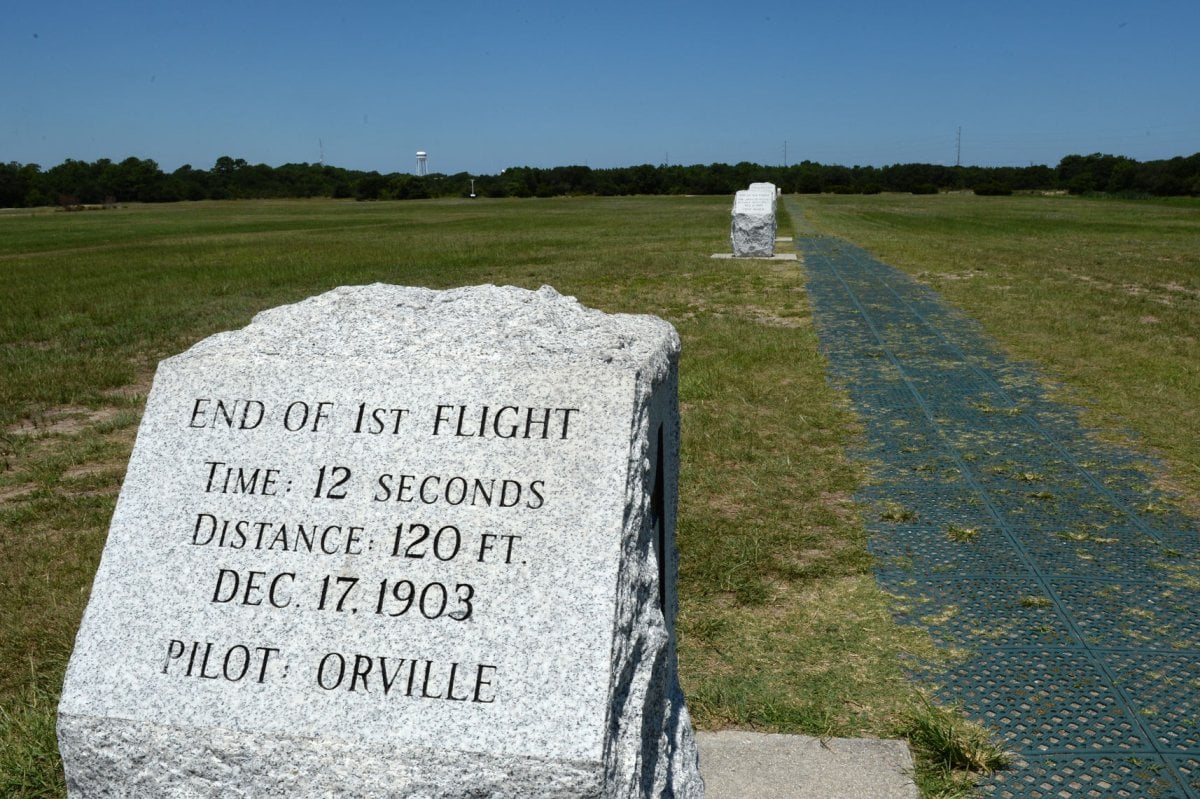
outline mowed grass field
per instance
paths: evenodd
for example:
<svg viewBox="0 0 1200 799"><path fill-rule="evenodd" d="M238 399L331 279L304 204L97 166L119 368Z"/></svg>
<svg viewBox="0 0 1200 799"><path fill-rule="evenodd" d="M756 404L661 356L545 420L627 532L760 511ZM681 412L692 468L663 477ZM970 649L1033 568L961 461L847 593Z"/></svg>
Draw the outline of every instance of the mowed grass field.
<svg viewBox="0 0 1200 799"><path fill-rule="evenodd" d="M606 312L656 313L676 325L683 340L680 393L684 437L678 538L681 551L679 655L684 688L697 725L836 735L914 735L914 721L930 721L917 689L903 677L903 658L934 656L924 636L895 626L872 579L862 526L851 496L864 475L844 454L858 433L844 402L827 386L797 265L711 260L709 253L728 250L728 197L370 202L315 201L199 203L79 213L0 214L0 561L0 796L63 796L53 728L55 703L155 364L212 333L244 325L255 312L342 285L380 281L437 288L486 283L554 287ZM842 234L933 283L974 314L1017 355L1035 359L1095 407L1098 420L1130 427L1171 464L1161 477L1193 500L1200 492L1196 463L1196 306L1200 285L1200 204L1102 202L1064 198L885 197L802 197L806 228ZM1139 375L1128 363L1154 350L1152 371ZM1116 404L1112 398L1150 389L1155 399ZM1129 283L1157 292L1148 298L1119 288Z"/></svg>
<svg viewBox="0 0 1200 799"><path fill-rule="evenodd" d="M678 540L682 553L680 655L684 685L697 724L828 734L895 735L919 698L902 676L900 656L927 646L919 636L897 630L872 582L863 534L850 499L861 475L843 454L854 433L853 420L826 386L797 265L714 261L709 254L728 249L727 197L361 203L324 201L183 204L79 213L0 216L0 498L0 796L62 796L53 725L56 700L156 362L210 334L244 325L258 311L344 285L381 281L438 288L484 283L554 287L606 312L654 313L673 322L682 336L681 397L684 431Z"/></svg>

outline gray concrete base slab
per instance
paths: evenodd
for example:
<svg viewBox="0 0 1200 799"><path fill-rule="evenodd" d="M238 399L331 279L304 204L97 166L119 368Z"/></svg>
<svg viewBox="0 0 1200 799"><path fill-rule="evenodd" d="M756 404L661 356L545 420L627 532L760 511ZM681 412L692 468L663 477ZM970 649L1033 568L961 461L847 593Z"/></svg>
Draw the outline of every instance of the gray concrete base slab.
<svg viewBox="0 0 1200 799"><path fill-rule="evenodd" d="M795 261L799 259L796 253L777 253L770 257L738 257L737 260L752 261ZM711 257L715 259L734 259L733 253L714 253Z"/></svg>
<svg viewBox="0 0 1200 799"><path fill-rule="evenodd" d="M876 739L819 739L801 736L734 731L710 732L697 731L697 740L706 799L917 799L919 792L911 777L913 765L910 751L904 741Z"/></svg>

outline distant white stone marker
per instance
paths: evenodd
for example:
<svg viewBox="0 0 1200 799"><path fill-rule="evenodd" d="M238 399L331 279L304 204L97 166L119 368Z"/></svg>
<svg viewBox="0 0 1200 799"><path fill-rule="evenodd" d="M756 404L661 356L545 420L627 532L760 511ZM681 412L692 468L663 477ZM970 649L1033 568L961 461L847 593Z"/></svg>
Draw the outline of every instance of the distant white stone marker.
<svg viewBox="0 0 1200 799"><path fill-rule="evenodd" d="M378 285L343 289L262 313L245 329L213 336L160 364L68 671L59 711L59 738L70 796L437 797L703 797L693 735L676 674L674 528L678 470L677 337L671 325L651 316L603 315L551 290L479 287L440 292Z"/></svg>
<svg viewBox="0 0 1200 799"><path fill-rule="evenodd" d="M731 215L731 242L734 257L772 257L774 253L776 226L776 190L772 183L754 183L748 189L736 192Z"/></svg>

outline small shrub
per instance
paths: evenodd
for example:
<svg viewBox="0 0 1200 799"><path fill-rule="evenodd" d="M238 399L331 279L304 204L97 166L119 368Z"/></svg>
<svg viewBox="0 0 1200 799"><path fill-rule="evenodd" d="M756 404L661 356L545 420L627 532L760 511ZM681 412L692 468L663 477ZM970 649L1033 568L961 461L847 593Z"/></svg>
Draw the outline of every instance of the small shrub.
<svg viewBox="0 0 1200 799"><path fill-rule="evenodd" d="M1014 193L1011 187L999 182L991 182L980 185L974 188L974 194L978 196L1010 196Z"/></svg>
<svg viewBox="0 0 1200 799"><path fill-rule="evenodd" d="M919 184L912 187L911 194L918 195L935 195L939 193L937 185L925 183L927 184Z"/></svg>

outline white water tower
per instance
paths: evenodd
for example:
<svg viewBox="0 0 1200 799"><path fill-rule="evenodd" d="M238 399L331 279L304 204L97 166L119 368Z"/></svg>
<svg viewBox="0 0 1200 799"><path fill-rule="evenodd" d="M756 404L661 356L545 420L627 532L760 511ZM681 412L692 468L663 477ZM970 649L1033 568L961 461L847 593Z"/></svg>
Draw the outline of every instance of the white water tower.
<svg viewBox="0 0 1200 799"><path fill-rule="evenodd" d="M417 176L425 176L428 174L427 159L427 153L424 151L417 151L416 155L417 163L417 167L416 172Z"/></svg>

